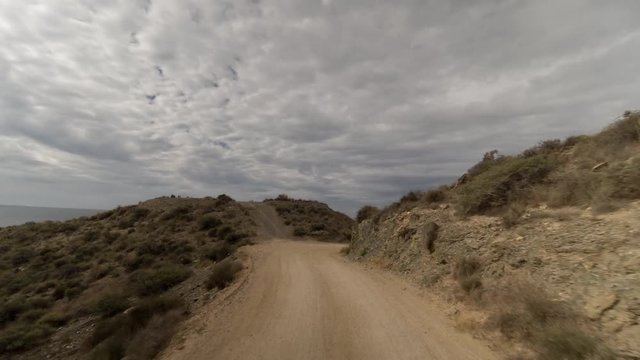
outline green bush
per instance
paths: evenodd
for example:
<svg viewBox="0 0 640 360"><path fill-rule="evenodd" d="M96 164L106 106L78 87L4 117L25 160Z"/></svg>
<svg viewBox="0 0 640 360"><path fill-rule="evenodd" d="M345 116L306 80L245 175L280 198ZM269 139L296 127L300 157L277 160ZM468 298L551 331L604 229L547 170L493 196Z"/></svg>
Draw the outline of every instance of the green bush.
<svg viewBox="0 0 640 360"><path fill-rule="evenodd" d="M137 254L133 255L129 255L124 259L124 263L126 270L130 272L142 268L147 268L153 265L156 261L156 257L150 254Z"/></svg>
<svg viewBox="0 0 640 360"><path fill-rule="evenodd" d="M193 216L191 213L193 209L188 206L180 206L164 213L160 219L164 221L173 219L181 221L189 221L193 220Z"/></svg>
<svg viewBox="0 0 640 360"><path fill-rule="evenodd" d="M206 216L202 218L201 218L198 223L199 230L204 231L217 228L223 224L221 220L216 217L212 216Z"/></svg>
<svg viewBox="0 0 640 360"><path fill-rule="evenodd" d="M469 179L477 176L488 170L494 166L499 164L504 161L507 157L500 155L497 150L493 150L484 154L482 160L470 168L467 172L464 177L467 179Z"/></svg>
<svg viewBox="0 0 640 360"><path fill-rule="evenodd" d="M628 112L619 120L610 125L597 135L595 137L597 144L607 147L615 146L618 147L626 145L630 143L637 143L640 139L640 112Z"/></svg>
<svg viewBox="0 0 640 360"><path fill-rule="evenodd" d="M602 191L609 197L619 199L636 199L640 198L640 157L635 157L621 163L613 165L610 170L606 173Z"/></svg>
<svg viewBox="0 0 640 360"><path fill-rule="evenodd" d="M112 355L118 355L117 359L120 359L124 355L129 343L136 333L145 327L154 316L160 316L174 310L182 312L183 304L178 298L170 297L153 297L144 300L127 313L123 313L111 318L105 319L98 323L91 336L87 339L86 344L90 347L96 347L92 353L92 358L99 359L113 359Z"/></svg>
<svg viewBox="0 0 640 360"><path fill-rule="evenodd" d="M226 242L234 244L239 242L240 240L245 239L249 237L249 235L245 233L233 232L227 234L224 238Z"/></svg>
<svg viewBox="0 0 640 360"><path fill-rule="evenodd" d="M220 239L225 239L225 237L234 232L232 227L228 225L224 225L216 229L215 236L218 237Z"/></svg>
<svg viewBox="0 0 640 360"><path fill-rule="evenodd" d="M129 300L127 295L119 292L113 293L108 293L99 298L95 303L93 307L95 312L99 314L103 317L111 317L129 308L130 304Z"/></svg>
<svg viewBox="0 0 640 360"><path fill-rule="evenodd" d="M220 194L216 199L216 205L219 206L224 206L230 203L234 202L234 199L229 196L225 194Z"/></svg>
<svg viewBox="0 0 640 360"><path fill-rule="evenodd" d="M298 237L302 237L306 235L307 234L307 230L303 227L296 227L293 232L294 236Z"/></svg>
<svg viewBox="0 0 640 360"><path fill-rule="evenodd" d="M219 242L213 245L208 246L203 249L204 255L206 258L212 261L218 262L226 258L231 255L235 252L235 247L230 245L225 242Z"/></svg>
<svg viewBox="0 0 640 360"><path fill-rule="evenodd" d="M38 322L52 327L59 327L65 325L70 319L70 315L57 311L53 311L46 314L39 319Z"/></svg>
<svg viewBox="0 0 640 360"><path fill-rule="evenodd" d="M63 299L65 295L66 287L63 285L59 285L57 286L56 286L52 293L52 299L57 300Z"/></svg>
<svg viewBox="0 0 640 360"><path fill-rule="evenodd" d="M28 309L26 302L22 299L18 299L4 302L0 305L0 326L15 321L20 314Z"/></svg>
<svg viewBox="0 0 640 360"><path fill-rule="evenodd" d="M546 140L539 143L535 146L526 150L522 154L522 156L527 157L531 157L541 155L546 155L559 152L564 149L564 144L561 140L557 139L550 140Z"/></svg>
<svg viewBox="0 0 640 360"><path fill-rule="evenodd" d="M46 310L42 309L31 309L24 312L19 316L19 320L26 323L31 323L35 322L41 318L46 312Z"/></svg>
<svg viewBox="0 0 640 360"><path fill-rule="evenodd" d="M242 269L242 264L239 262L228 258L216 264L215 264L209 277L206 283L207 288L210 289L214 288L222 289L229 285L234 279L236 273Z"/></svg>
<svg viewBox="0 0 640 360"><path fill-rule="evenodd" d="M421 195L420 192L415 191L411 191L403 196L400 201L400 203L412 202L416 202L420 200Z"/></svg>
<svg viewBox="0 0 640 360"><path fill-rule="evenodd" d="M10 326L4 329L0 334L0 354L27 350L45 341L54 330L43 324L28 324L19 324L14 326Z"/></svg>
<svg viewBox="0 0 640 360"><path fill-rule="evenodd" d="M17 267L27 263L32 259L33 259L36 253L34 249L27 247L23 247L25 248L20 248L15 251L11 256L11 262L14 267Z"/></svg>
<svg viewBox="0 0 640 360"><path fill-rule="evenodd" d="M128 359L135 360L141 360L152 359L166 346L177 329L178 325L184 318L183 312L177 310L173 310L166 313L153 316L144 328L140 329L131 340L127 346L126 354Z"/></svg>
<svg viewBox="0 0 640 360"><path fill-rule="evenodd" d="M544 155L539 155L531 157L516 157L501 161L478 175L459 188L459 208L463 214L474 214L501 207L507 204L510 199L517 198L522 192L530 189L532 185L541 183L556 166L557 162L554 158Z"/></svg>
<svg viewBox="0 0 640 360"><path fill-rule="evenodd" d="M185 280L191 275L191 271L187 268L183 266L171 264L163 264L156 268L150 269L139 270L131 274L130 279L130 285L139 295L144 296L162 293Z"/></svg>

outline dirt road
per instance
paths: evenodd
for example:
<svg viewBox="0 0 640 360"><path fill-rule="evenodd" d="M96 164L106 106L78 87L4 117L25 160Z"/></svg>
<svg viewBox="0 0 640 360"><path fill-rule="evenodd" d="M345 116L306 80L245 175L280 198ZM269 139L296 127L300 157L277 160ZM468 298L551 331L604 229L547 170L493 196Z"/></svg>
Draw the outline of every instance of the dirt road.
<svg viewBox="0 0 640 360"><path fill-rule="evenodd" d="M275 240L245 248L253 263L247 276L233 287L227 289L207 308L207 312L191 320L181 342L172 345L164 355L165 359L203 360L208 359L242 360L261 359L269 360L304 359L379 359L478 360L499 358L483 344L467 335L454 330L451 323L440 311L417 294L414 289L388 275L366 269L347 260L338 253L342 245L322 243Z"/></svg>

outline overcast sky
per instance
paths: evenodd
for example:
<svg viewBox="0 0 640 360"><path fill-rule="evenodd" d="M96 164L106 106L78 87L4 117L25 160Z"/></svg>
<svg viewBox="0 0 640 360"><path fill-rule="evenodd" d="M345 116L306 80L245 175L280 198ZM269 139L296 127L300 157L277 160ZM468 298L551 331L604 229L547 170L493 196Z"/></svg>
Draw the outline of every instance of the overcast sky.
<svg viewBox="0 0 640 360"><path fill-rule="evenodd" d="M168 194L199 196L226 193L238 199L260 199L282 193L321 200L351 214L364 203L382 205L413 189L424 189L455 179L487 151L495 148L507 153L521 150L545 138L597 131L625 110L640 108L640 0L529 0L413 0L93 0L0 0L0 203L67 207L106 208Z"/></svg>

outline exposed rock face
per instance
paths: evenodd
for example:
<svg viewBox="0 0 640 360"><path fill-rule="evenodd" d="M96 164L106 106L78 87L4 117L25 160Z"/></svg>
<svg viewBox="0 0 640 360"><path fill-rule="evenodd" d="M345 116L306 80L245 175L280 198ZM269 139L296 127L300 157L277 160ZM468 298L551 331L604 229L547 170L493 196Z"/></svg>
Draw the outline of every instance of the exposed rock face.
<svg viewBox="0 0 640 360"><path fill-rule="evenodd" d="M617 304L619 300L616 294L610 291L606 290L597 290L596 292L588 295L589 297L586 304L584 308L585 313L589 319L594 320L598 320L604 312L612 308Z"/></svg>
<svg viewBox="0 0 640 360"><path fill-rule="evenodd" d="M488 280L499 280L513 275L524 274L583 312L588 321L598 329L620 358L632 358L640 353L640 273L640 245L638 241L640 234L640 202L636 202L621 210L605 215L593 216L590 212L577 209L552 210L547 208L531 209L523 217L523 223L506 230L498 218L478 215L462 220L444 206L437 209L418 208L394 214L379 223L369 219L357 225L352 236L351 257L373 262L405 274L429 286L439 284L442 280L451 276L452 267L459 258L474 255L483 262L482 278Z"/></svg>

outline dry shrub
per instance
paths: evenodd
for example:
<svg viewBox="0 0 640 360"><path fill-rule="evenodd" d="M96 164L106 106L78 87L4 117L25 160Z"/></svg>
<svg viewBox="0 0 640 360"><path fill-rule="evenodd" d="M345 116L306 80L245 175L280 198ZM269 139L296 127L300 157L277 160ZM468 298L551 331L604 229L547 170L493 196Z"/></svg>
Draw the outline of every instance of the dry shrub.
<svg viewBox="0 0 640 360"><path fill-rule="evenodd" d="M403 196L400 200L400 203L415 202L419 201L421 196L421 193L418 191L411 191Z"/></svg>
<svg viewBox="0 0 640 360"><path fill-rule="evenodd" d="M182 311L178 310L173 310L166 313L153 316L144 328L137 332L128 345L126 352L127 358L133 360L141 360L152 359L167 345L171 338L175 333L179 323L184 319L184 315Z"/></svg>
<svg viewBox="0 0 640 360"><path fill-rule="evenodd" d="M506 159L506 157L498 153L498 150L493 150L484 154L482 160L473 166L466 172L467 178L472 178L477 176L488 170L494 166L500 163Z"/></svg>
<svg viewBox="0 0 640 360"><path fill-rule="evenodd" d="M236 248L235 246L227 244L226 242L218 242L213 245L205 247L203 251L206 258L212 261L218 262L223 260L231 255L235 252Z"/></svg>
<svg viewBox="0 0 640 360"><path fill-rule="evenodd" d="M358 212L356 218L357 223L361 223L365 220L373 218L374 216L380 212L381 211L377 208L373 206L366 205L361 208Z"/></svg>
<svg viewBox="0 0 640 360"><path fill-rule="evenodd" d="M446 186L445 187L441 187L437 189L432 189L427 191L423 196L426 202L429 203L437 203L442 201L446 199L446 194L445 190Z"/></svg>
<svg viewBox="0 0 640 360"><path fill-rule="evenodd" d="M130 304L127 294L119 292L114 292L110 293L106 293L96 301L93 307L95 312L99 314L103 317L111 317L129 308Z"/></svg>
<svg viewBox="0 0 640 360"><path fill-rule="evenodd" d="M482 282L480 273L482 266L480 259L474 256L463 257L456 263L454 271L454 277L458 282L461 288L469 295L478 294L482 287Z"/></svg>
<svg viewBox="0 0 640 360"><path fill-rule="evenodd" d="M618 147L633 143L640 141L640 112L629 112L624 114L622 118L605 128L602 132L595 136L595 139L598 145L608 147Z"/></svg>
<svg viewBox="0 0 640 360"><path fill-rule="evenodd" d="M181 314L184 308L182 303L178 298L166 297L156 297L144 300L130 311L102 321L98 323L94 331L85 344L89 349L93 348L90 354L90 359L120 359L126 355L131 341L135 339L140 332L145 332L153 319L158 318L167 320L172 319L175 327L182 318L172 315L165 318L165 315L172 313ZM167 332L158 339L164 339L165 341L156 342L155 345L149 344L148 350L161 349L160 344L165 345ZM147 336L139 335L144 339L150 340L155 332L157 324L148 329Z"/></svg>
<svg viewBox="0 0 640 360"><path fill-rule="evenodd" d="M3 329L0 333L0 355L2 354L21 351L34 347L44 342L54 330L45 324L28 325L21 323L9 326Z"/></svg>
<svg viewBox="0 0 640 360"><path fill-rule="evenodd" d="M574 359L576 360L601 358L599 359L613 358L609 356L608 351L601 349L597 340L578 327L574 324L570 324L566 323L557 323L545 327L534 334L535 343L535 347L539 354L539 358L546 360L559 360Z"/></svg>
<svg viewBox="0 0 640 360"><path fill-rule="evenodd" d="M640 198L640 157L629 158L627 161L613 165L606 174L602 191L612 198L619 199L636 199Z"/></svg>
<svg viewBox="0 0 640 360"><path fill-rule="evenodd" d="M526 211L526 207L523 203L519 202L513 202L508 205L506 209L501 216L502 223L505 227L510 228L518 224Z"/></svg>
<svg viewBox="0 0 640 360"><path fill-rule="evenodd" d="M546 155L559 152L565 148L565 144L561 140L557 139L550 140L546 140L539 143L535 146L524 151L523 150L522 156L526 157L530 157L540 155Z"/></svg>
<svg viewBox="0 0 640 360"><path fill-rule="evenodd" d="M210 289L215 288L222 289L229 285L234 279L237 272L239 272L242 268L241 262L235 260L228 258L214 265L213 269L206 283L207 288Z"/></svg>
<svg viewBox="0 0 640 360"><path fill-rule="evenodd" d="M189 268L183 266L172 264L163 264L153 269L138 270L130 276L130 286L140 295L145 296L155 294L159 294L166 291L176 285L187 279L192 274Z"/></svg>
<svg viewBox="0 0 640 360"><path fill-rule="evenodd" d="M520 279L514 279L493 290L487 303L491 304L493 313L488 320L488 325L498 330L507 338L520 340L529 343L538 354L540 360L591 359L597 356L605 359L608 355L608 350L602 345L600 340L590 335L584 326L581 317L565 302L553 300L549 293L528 281Z"/></svg>
<svg viewBox="0 0 640 360"><path fill-rule="evenodd" d="M580 205L585 205L591 202L600 185L602 176L587 170L574 170L563 172L555 175L550 180L550 184L537 190L542 194L542 199L546 200L547 204L552 207L558 207Z"/></svg>

